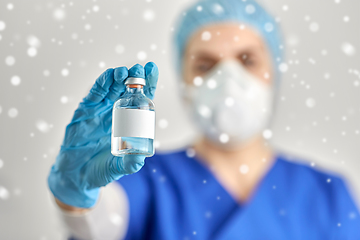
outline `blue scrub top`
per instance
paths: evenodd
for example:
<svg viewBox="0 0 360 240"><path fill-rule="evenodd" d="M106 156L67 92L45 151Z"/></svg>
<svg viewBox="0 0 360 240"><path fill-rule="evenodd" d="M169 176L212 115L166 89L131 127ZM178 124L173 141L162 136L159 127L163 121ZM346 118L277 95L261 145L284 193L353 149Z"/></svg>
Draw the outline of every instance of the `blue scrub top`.
<svg viewBox="0 0 360 240"><path fill-rule="evenodd" d="M183 240L195 239L200 240L230 240L234 239L257 240L278 239L295 240L299 239L350 240L360 240L360 217L359 212L342 179L336 175L320 171L301 163L289 162L284 155L277 154L275 162L261 181L247 203L242 204L235 200L223 187L209 170L196 156L192 158L187 156L186 149L167 154L157 154L150 158L146 158L144 167L137 173L122 177L118 181L126 191L129 199L130 207L130 220L126 239Z"/></svg>

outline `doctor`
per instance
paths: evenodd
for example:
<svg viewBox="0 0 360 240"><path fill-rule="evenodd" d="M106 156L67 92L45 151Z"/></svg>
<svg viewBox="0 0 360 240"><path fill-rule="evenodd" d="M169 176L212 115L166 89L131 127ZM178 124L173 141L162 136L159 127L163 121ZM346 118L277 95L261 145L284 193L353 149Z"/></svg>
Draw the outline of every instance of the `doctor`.
<svg viewBox="0 0 360 240"><path fill-rule="evenodd" d="M125 90L124 82L127 77L146 76L145 94L153 100L159 73L157 67L152 61L143 66L136 65L129 69L122 67L106 70L96 81L89 94L83 99L66 129L64 140L60 151L48 177L48 185L59 207L64 222L74 239L202 239L293 239L360 239L360 219L359 212L342 179L338 176L291 161L271 147L263 136L271 121L280 78L277 66L282 60L280 33L276 22L262 7L252 0L203 0L191 5L181 16L175 29L174 42L177 50L176 63L183 81L181 91L185 106L202 135L192 145L172 153L156 154L150 158L138 156L113 157L110 152L111 116L112 104Z"/></svg>

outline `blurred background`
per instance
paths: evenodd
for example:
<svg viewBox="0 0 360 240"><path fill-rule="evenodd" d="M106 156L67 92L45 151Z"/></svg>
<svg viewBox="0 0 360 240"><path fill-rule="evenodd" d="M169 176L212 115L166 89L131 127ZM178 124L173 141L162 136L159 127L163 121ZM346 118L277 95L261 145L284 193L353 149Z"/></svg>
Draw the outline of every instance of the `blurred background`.
<svg viewBox="0 0 360 240"><path fill-rule="evenodd" d="M46 180L50 167L54 162L64 135L64 131L80 101L87 93L97 77L107 68L121 66L130 67L136 63L144 64L148 61L154 61L159 67L160 75L155 101L157 113L156 136L156 151L170 151L190 143L194 136L194 129L182 108L177 89L179 78L174 71L171 38L175 25L175 19L191 1L158 0L76 1L64 0L60 1L38 0L31 1L9 0L0 3L0 193L0 239L65 239ZM286 61L280 66L283 76L276 117L273 126L266 136L278 150L292 156L299 156L313 167L339 173L344 177L355 200L360 205L360 28L360 1L346 0L262 0L263 4L276 16L283 29L285 39L283 48L286 52Z"/></svg>

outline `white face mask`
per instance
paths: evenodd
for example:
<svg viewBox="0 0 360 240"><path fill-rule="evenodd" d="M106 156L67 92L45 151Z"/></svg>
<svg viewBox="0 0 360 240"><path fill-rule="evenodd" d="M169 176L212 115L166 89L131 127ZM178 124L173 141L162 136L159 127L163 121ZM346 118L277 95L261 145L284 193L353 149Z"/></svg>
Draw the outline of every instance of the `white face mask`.
<svg viewBox="0 0 360 240"><path fill-rule="evenodd" d="M188 109L193 117L197 125L205 136L213 142L223 145L226 148L233 148L238 146L263 131L269 123L273 102L273 92L271 87L250 73L238 62L234 60L221 61L202 79L198 77L194 82L195 86L186 86L186 96L191 99L191 104Z"/></svg>

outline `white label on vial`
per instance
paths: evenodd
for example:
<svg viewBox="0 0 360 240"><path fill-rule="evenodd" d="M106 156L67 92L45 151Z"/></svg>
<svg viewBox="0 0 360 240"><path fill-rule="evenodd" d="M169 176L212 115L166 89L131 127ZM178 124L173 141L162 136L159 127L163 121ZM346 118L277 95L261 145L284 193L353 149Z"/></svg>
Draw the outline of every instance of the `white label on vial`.
<svg viewBox="0 0 360 240"><path fill-rule="evenodd" d="M113 127L113 133L114 137L137 137L154 139L155 127L155 111L144 110L136 109L130 109L118 108L113 111L113 121L112 119Z"/></svg>

